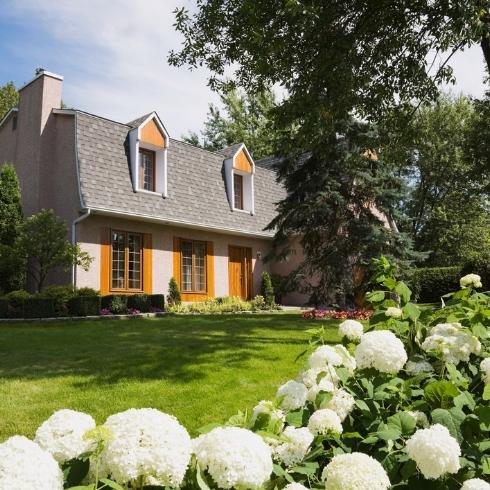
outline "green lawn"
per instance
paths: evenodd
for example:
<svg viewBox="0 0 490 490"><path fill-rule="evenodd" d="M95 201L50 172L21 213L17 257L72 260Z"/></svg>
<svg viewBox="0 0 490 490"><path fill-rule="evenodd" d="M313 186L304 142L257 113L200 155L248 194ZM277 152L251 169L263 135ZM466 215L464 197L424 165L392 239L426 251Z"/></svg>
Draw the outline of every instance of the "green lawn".
<svg viewBox="0 0 490 490"><path fill-rule="evenodd" d="M0 442L12 434L33 435L38 425L54 411L61 408L72 408L92 414L97 422L103 422L108 415L132 407L154 407L174 415L194 434L198 427L213 422L222 422L239 409L252 407L261 399L273 397L279 384L296 375L303 361L294 362L296 356L304 349L307 338L306 329L328 323L303 320L298 313L265 315L173 316L156 319L138 319L44 324L0 325ZM332 340L337 340L336 331L332 323Z"/></svg>

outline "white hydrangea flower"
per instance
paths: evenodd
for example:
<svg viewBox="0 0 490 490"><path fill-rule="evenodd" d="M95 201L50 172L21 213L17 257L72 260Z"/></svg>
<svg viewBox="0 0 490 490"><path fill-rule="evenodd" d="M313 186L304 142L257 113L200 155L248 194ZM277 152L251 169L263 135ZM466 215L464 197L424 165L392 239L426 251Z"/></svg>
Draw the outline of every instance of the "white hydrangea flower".
<svg viewBox="0 0 490 490"><path fill-rule="evenodd" d="M408 414L412 416L415 420L417 425L422 427L424 428L428 428L430 424L426 414L424 412L418 411L407 411Z"/></svg>
<svg viewBox="0 0 490 490"><path fill-rule="evenodd" d="M283 398L281 403L281 407L285 410L294 410L303 407L306 402L307 396L307 389L304 384L300 383L296 381L290 380L278 388L276 395L277 398Z"/></svg>
<svg viewBox="0 0 490 490"><path fill-rule="evenodd" d="M352 376L356 368L356 362L354 358L344 346L340 344L334 346L335 351L338 353L342 360L341 366L345 367L349 372Z"/></svg>
<svg viewBox="0 0 490 490"><path fill-rule="evenodd" d="M355 400L353 396L342 388L341 389L335 389L332 399L322 402L320 406L321 409L327 408L332 410L336 412L342 423L352 410L355 404Z"/></svg>
<svg viewBox="0 0 490 490"><path fill-rule="evenodd" d="M395 374L401 370L407 360L407 355L402 342L391 331L385 330L378 330L365 333L361 338L360 344L356 347L355 356L357 364L360 369L367 368L374 368L381 372Z"/></svg>
<svg viewBox="0 0 490 490"><path fill-rule="evenodd" d="M341 337L345 337L349 340L354 341L359 341L363 333L363 325L359 321L348 319L344 321L339 325L339 334Z"/></svg>
<svg viewBox="0 0 490 490"><path fill-rule="evenodd" d="M490 490L490 484L486 482L483 480L476 478L472 479L466 480L461 488L461 490Z"/></svg>
<svg viewBox="0 0 490 490"><path fill-rule="evenodd" d="M246 429L235 427L219 427L193 440L193 448L197 461L201 468L207 471L219 488L228 489L233 487L243 489L255 489L261 487L269 478L272 471L272 461L271 450L261 437Z"/></svg>
<svg viewBox="0 0 490 490"><path fill-rule="evenodd" d="M421 346L424 351L434 351L440 353L445 361L456 365L461 361L468 362L471 354L478 354L482 348L478 338L462 330L462 325L457 322L453 323L442 323L432 327L427 337L424 341Z"/></svg>
<svg viewBox="0 0 490 490"><path fill-rule="evenodd" d="M490 384L490 357L483 359L480 364L480 369L482 373L482 377L484 381L485 384Z"/></svg>
<svg viewBox="0 0 490 490"><path fill-rule="evenodd" d="M5 490L9 489L22 490L34 489L39 490L63 490L63 474L57 462L49 452L41 448L39 445L23 436L13 436L0 445L0 489Z"/></svg>
<svg viewBox="0 0 490 490"><path fill-rule="evenodd" d="M322 368L327 365L338 366L342 365L342 358L336 350L335 348L329 345L321 345L311 354L308 360L308 363L311 368Z"/></svg>
<svg viewBox="0 0 490 490"><path fill-rule="evenodd" d="M283 489L284 490L309 490L308 488L303 485L299 483L294 482L286 485Z"/></svg>
<svg viewBox="0 0 490 490"><path fill-rule="evenodd" d="M325 392L333 392L335 389L335 385L328 379L325 377L320 380L320 382L313 386L308 390L307 397L308 401L314 403L318 394L322 391Z"/></svg>
<svg viewBox="0 0 490 490"><path fill-rule="evenodd" d="M378 461L366 454L357 452L335 455L322 472L322 478L325 482L325 490L387 490L391 485L388 477L383 467Z"/></svg>
<svg viewBox="0 0 490 490"><path fill-rule="evenodd" d="M304 427L300 428L296 428L292 426L288 426L283 432L283 438L285 439L283 442L279 441L274 444L272 450L275 459L283 463L287 466L292 466L301 462L307 454L314 437L308 428Z"/></svg>
<svg viewBox="0 0 490 490"><path fill-rule="evenodd" d="M285 413L281 410L276 407L272 401L262 400L254 407L251 419L251 424L253 425L257 419L260 414L265 414L269 415L272 424L278 424L280 430L285 422Z"/></svg>
<svg viewBox="0 0 490 490"><path fill-rule="evenodd" d="M337 413L330 409L321 409L314 412L311 416L308 423L308 428L313 435L326 435L331 433L338 434L342 433L343 429L341 421Z"/></svg>
<svg viewBox="0 0 490 490"><path fill-rule="evenodd" d="M385 312L385 315L389 317L396 318L401 318L403 314L403 312L400 308L396 307L388 307Z"/></svg>
<svg viewBox="0 0 490 490"><path fill-rule="evenodd" d="M62 409L54 413L37 429L34 441L42 448L50 452L57 461L61 463L77 457L89 450L91 446L91 442L84 439L84 434L96 426L94 419L88 414L67 409Z"/></svg>
<svg viewBox="0 0 490 490"><path fill-rule="evenodd" d="M103 426L111 432L111 437L107 442L101 455L102 466L111 474L112 478L122 484L134 481L141 477L146 478L150 476L159 482L163 486L177 487L182 483L191 455L191 440L185 428L172 416L151 408L132 409L109 416Z"/></svg>
<svg viewBox="0 0 490 490"><path fill-rule="evenodd" d="M425 478L430 479L436 479L448 473L457 473L460 468L459 458L461 451L458 442L450 434L448 429L444 426L440 424L436 424L427 429L420 429L415 432L406 443L409 456L416 462L417 466Z"/></svg>
<svg viewBox="0 0 490 490"><path fill-rule="evenodd" d="M424 372L431 372L434 370L432 366L429 362L424 360L420 361L410 361L409 359L405 365L405 370L408 374L413 375L415 375Z"/></svg>
<svg viewBox="0 0 490 490"><path fill-rule="evenodd" d="M460 279L460 286L463 288L469 287L480 288L482 287L481 277L479 275L475 274L467 274Z"/></svg>
<svg viewBox="0 0 490 490"><path fill-rule="evenodd" d="M311 388L319 383L319 380L326 379L334 384L338 383L339 379L334 366L328 365L324 367L310 368L305 371L301 372L298 377L298 381L302 382L307 388Z"/></svg>

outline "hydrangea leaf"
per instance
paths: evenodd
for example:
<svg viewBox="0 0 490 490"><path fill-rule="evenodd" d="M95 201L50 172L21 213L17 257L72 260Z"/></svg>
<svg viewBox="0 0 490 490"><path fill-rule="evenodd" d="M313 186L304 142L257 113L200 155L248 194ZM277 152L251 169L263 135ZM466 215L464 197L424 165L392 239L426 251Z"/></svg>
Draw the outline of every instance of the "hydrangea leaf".
<svg viewBox="0 0 490 490"><path fill-rule="evenodd" d="M416 421L413 416L406 412L400 412L392 416L387 419L387 423L388 427L394 429L398 430L401 434L406 435L410 435L414 430L416 426Z"/></svg>
<svg viewBox="0 0 490 490"><path fill-rule="evenodd" d="M481 339L485 339L488 337L488 333L486 328L479 322L473 325L471 329L473 334L477 337Z"/></svg>
<svg viewBox="0 0 490 490"><path fill-rule="evenodd" d="M408 318L414 322L418 319L421 313L419 308L414 304L409 302L402 309L404 316Z"/></svg>
<svg viewBox="0 0 490 490"><path fill-rule="evenodd" d="M441 408L433 410L431 414L433 423L437 423L446 426L452 436L460 443L461 443L463 439L461 431L461 425L466 416L462 410L458 408L453 408L448 410Z"/></svg>
<svg viewBox="0 0 490 490"><path fill-rule="evenodd" d="M447 380L439 380L427 385L424 390L424 396L427 402L434 408L449 408L452 404L452 399L459 395L459 391L453 383Z"/></svg>
<svg viewBox="0 0 490 490"><path fill-rule="evenodd" d="M408 287L403 281L399 281L396 286L395 290L399 295L401 298L403 303L407 303L410 299L411 295L411 291Z"/></svg>
<svg viewBox="0 0 490 490"><path fill-rule="evenodd" d="M115 490L124 490L124 488L122 486L115 482L111 480L107 479L100 479L100 482L104 483L104 485Z"/></svg>
<svg viewBox="0 0 490 490"><path fill-rule="evenodd" d="M395 440L401 437L401 431L395 428L386 428L388 429L384 429L377 432L377 436L381 439L388 441L391 440Z"/></svg>
<svg viewBox="0 0 490 490"><path fill-rule="evenodd" d="M476 403L472 395L467 391L465 391L461 393L461 394L454 398L454 405L459 408L461 409L463 406L467 406L471 411L473 411L476 405Z"/></svg>
<svg viewBox="0 0 490 490"><path fill-rule="evenodd" d="M475 411L475 413L479 418L480 422L480 426L483 431L490 431L490 407L485 406L478 406Z"/></svg>
<svg viewBox="0 0 490 490"><path fill-rule="evenodd" d="M490 400L490 384L487 384L484 389L483 394L483 400L487 401Z"/></svg>
<svg viewBox="0 0 490 490"><path fill-rule="evenodd" d="M485 474L490 474L490 457L486 457L482 459L482 465L481 463L482 472Z"/></svg>

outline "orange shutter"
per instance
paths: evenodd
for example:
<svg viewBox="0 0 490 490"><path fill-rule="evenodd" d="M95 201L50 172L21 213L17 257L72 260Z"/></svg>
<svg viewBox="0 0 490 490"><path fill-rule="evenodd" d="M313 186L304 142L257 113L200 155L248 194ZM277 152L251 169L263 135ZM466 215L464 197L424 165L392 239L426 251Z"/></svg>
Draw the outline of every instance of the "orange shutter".
<svg viewBox="0 0 490 490"><path fill-rule="evenodd" d="M206 244L206 255L207 253L206 262L207 286L207 293L208 297L214 297L215 293L214 286L215 288L214 269L214 249L213 242L209 241Z"/></svg>
<svg viewBox="0 0 490 490"><path fill-rule="evenodd" d="M181 289L181 239L174 236L173 243L173 275L178 285Z"/></svg>
<svg viewBox="0 0 490 490"><path fill-rule="evenodd" d="M100 291L101 295L105 295L109 294L110 286L111 260L111 233L110 228L103 227L105 228L101 228L100 255Z"/></svg>
<svg viewBox="0 0 490 490"><path fill-rule="evenodd" d="M143 289L144 293L148 294L152 294L152 235L147 233L143 234Z"/></svg>

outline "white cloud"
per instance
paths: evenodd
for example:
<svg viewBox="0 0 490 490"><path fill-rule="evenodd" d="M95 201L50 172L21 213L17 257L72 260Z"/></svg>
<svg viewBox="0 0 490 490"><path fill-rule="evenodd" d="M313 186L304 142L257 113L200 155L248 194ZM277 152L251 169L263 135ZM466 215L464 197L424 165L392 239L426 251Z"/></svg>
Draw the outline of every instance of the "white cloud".
<svg viewBox="0 0 490 490"><path fill-rule="evenodd" d="M194 6L193 0L81 0L65 1L39 0L8 0L2 4L2 15L17 23L26 22L35 27L32 39L19 39L8 47L20 59L34 68L41 66L65 76L63 100L69 105L113 119L125 122L152 110L157 110L171 135L178 138L189 129L197 131L201 128L207 112L209 102L217 102L218 98L206 85L206 73L204 69L192 72L185 68L174 68L167 65L168 50L178 49L181 39L173 27L174 19L173 10L178 6ZM482 56L479 47L475 46L454 56L452 63L458 83L450 88L454 93L462 92L479 97L484 93ZM47 43L35 38L39 31L50 38Z"/></svg>
<svg viewBox="0 0 490 490"><path fill-rule="evenodd" d="M186 3L181 0L115 0L107 1L93 0L57 2L55 7L51 0L16 0L11 2L7 10L10 17L20 17L34 22L53 38L48 47L31 45L29 55L32 59L32 69L40 66L65 76L63 99L69 105L113 119L126 122L152 110L157 111L173 137L179 137L189 129L199 130L207 112L209 102L216 102L218 98L206 85L206 72L202 70L191 72L185 68L174 68L167 65L168 50L178 48L181 40L172 25L174 21L173 9Z"/></svg>

